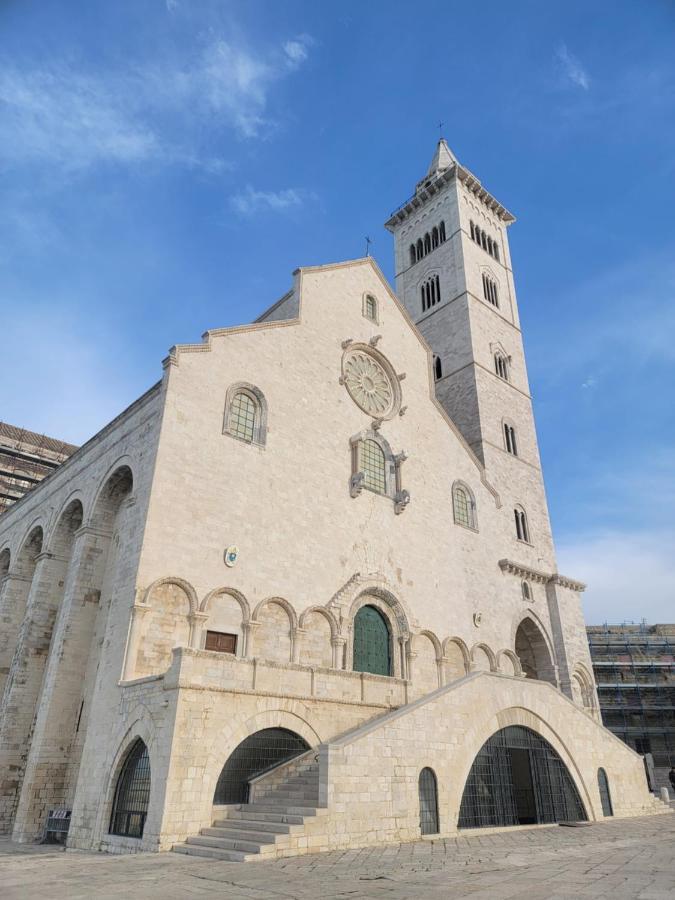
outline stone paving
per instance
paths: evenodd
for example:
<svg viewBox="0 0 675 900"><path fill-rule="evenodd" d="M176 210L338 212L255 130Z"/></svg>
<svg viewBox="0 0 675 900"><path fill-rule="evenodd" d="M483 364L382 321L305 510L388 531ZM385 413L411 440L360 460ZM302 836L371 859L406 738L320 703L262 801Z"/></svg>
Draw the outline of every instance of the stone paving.
<svg viewBox="0 0 675 900"><path fill-rule="evenodd" d="M5 900L119 898L150 900L189 900L193 898L236 898L240 900L357 900L368 898L375 900L452 900L465 897L474 900L505 900L516 896L531 900L574 900L578 898L612 898L616 900L672 900L675 896L675 815L606 822L585 827L547 827L467 836L245 864L186 857L170 853L115 856L0 841L0 899Z"/></svg>

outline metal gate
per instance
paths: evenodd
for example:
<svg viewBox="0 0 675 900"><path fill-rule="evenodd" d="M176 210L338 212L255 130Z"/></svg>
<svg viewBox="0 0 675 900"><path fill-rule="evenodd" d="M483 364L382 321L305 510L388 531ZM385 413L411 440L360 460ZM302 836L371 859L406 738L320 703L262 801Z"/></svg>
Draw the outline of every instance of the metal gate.
<svg viewBox="0 0 675 900"><path fill-rule="evenodd" d="M150 762L147 747L141 739L137 739L128 754L117 781L110 826L110 834L142 838L149 803L151 780Z"/></svg>
<svg viewBox="0 0 675 900"><path fill-rule="evenodd" d="M391 675L390 631L385 618L379 610L373 606L365 605L357 612L354 622L354 636L353 667L354 671L366 672L381 675Z"/></svg>
<svg viewBox="0 0 675 900"><path fill-rule="evenodd" d="M496 732L481 748L473 764L463 793L458 824L460 828L494 827L523 824L533 820L538 823L553 823L563 821L585 821L587 816L576 787L562 759L548 742L530 729L520 726L511 726ZM524 768L522 752L515 768L513 751L527 751L529 766Z"/></svg>
<svg viewBox="0 0 675 900"><path fill-rule="evenodd" d="M421 772L419 778L420 829L422 835L439 833L439 824L437 790L437 782L435 774L432 769L425 767Z"/></svg>
<svg viewBox="0 0 675 900"><path fill-rule="evenodd" d="M311 748L304 739L292 731L282 728L267 728L252 734L238 745L228 759L221 772L214 795L214 804L246 803L248 799L248 783L251 778L276 765L302 753Z"/></svg>

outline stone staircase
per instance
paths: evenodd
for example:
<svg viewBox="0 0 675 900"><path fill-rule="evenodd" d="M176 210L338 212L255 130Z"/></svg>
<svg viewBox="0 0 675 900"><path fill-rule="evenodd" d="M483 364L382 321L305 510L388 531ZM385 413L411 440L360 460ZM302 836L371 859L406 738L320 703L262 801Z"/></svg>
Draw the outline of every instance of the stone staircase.
<svg viewBox="0 0 675 900"><path fill-rule="evenodd" d="M228 806L225 818L215 820L211 827L201 829L199 835L189 837L185 843L174 845L172 851L190 855L232 861L246 861L284 856L303 846L305 819L326 813L326 809L318 809L319 777L319 766L312 756L308 762L294 768L284 776L273 778L270 784L263 782L253 786L253 802Z"/></svg>

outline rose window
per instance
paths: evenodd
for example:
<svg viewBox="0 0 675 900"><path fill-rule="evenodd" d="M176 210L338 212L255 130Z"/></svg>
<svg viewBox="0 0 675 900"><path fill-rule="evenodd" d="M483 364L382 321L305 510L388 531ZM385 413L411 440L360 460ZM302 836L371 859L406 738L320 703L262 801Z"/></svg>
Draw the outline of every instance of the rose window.
<svg viewBox="0 0 675 900"><path fill-rule="evenodd" d="M343 381L350 395L356 404L370 416L378 418L388 418L394 413L397 400L397 394L392 379L383 365L370 354L361 350L352 350L346 354L343 364Z"/></svg>

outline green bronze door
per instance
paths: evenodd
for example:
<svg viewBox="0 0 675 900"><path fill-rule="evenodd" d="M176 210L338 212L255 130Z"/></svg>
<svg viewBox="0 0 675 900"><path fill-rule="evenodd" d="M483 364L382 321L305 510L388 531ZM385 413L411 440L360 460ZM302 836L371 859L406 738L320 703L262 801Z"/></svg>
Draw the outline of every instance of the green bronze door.
<svg viewBox="0 0 675 900"><path fill-rule="evenodd" d="M383 615L374 606L363 606L358 612L354 621L354 641L353 670L381 675L391 675L390 635L388 625Z"/></svg>

